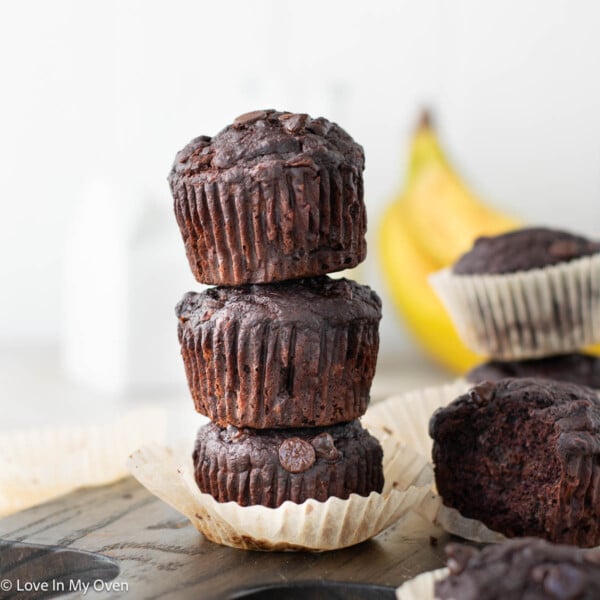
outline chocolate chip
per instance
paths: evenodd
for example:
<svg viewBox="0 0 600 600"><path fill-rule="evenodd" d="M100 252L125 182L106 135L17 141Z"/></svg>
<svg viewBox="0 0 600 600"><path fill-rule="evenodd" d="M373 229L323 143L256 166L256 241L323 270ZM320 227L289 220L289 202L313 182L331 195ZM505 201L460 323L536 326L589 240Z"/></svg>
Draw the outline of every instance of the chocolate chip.
<svg viewBox="0 0 600 600"><path fill-rule="evenodd" d="M335 447L333 437L328 433L322 433L312 439L311 444L315 451L317 457L323 458L327 460L337 460L339 456L339 452Z"/></svg>
<svg viewBox="0 0 600 600"><path fill-rule="evenodd" d="M563 600L569 600L579 598L583 591L585 590L587 577L582 571L572 566L566 565L558 565L554 566L549 569L543 583L543 588L551 597Z"/></svg>
<svg viewBox="0 0 600 600"><path fill-rule="evenodd" d="M296 114L286 113L279 117L282 123L283 127L288 133L295 134L299 133L304 127L308 118L308 114Z"/></svg>
<svg viewBox="0 0 600 600"><path fill-rule="evenodd" d="M248 125L259 120L266 118L270 112L273 112L273 109L268 109L266 110L259 110L246 113L239 116L234 120L233 125L236 126Z"/></svg>
<svg viewBox="0 0 600 600"><path fill-rule="evenodd" d="M479 384L471 389L468 393L471 400L475 403L479 405L489 402L493 399L496 387L494 383L490 381L484 381Z"/></svg>
<svg viewBox="0 0 600 600"><path fill-rule="evenodd" d="M316 118L308 122L305 126L306 130L310 131L322 137L326 136L329 131L331 127L331 123L322 118Z"/></svg>
<svg viewBox="0 0 600 600"><path fill-rule="evenodd" d="M279 460L282 467L290 473L301 473L309 469L315 463L316 457L314 448L307 442L297 437L293 437L285 440L279 447Z"/></svg>

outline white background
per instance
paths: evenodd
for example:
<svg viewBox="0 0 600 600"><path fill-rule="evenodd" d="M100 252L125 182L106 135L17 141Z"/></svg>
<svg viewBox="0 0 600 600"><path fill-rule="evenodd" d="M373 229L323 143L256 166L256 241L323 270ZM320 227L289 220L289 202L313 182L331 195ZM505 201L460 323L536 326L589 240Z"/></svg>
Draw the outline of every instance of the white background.
<svg viewBox="0 0 600 600"><path fill-rule="evenodd" d="M361 276L386 298L373 241L382 210L401 186L410 130L421 105L433 106L444 142L467 179L482 196L532 222L556 225L599 236L600 214L600 4L590 1L401 1L397 0L292 2L280 0L197 2L106 1L101 3L57 1L2 2L0 9L0 345L5 348L64 345L69 314L88 306L81 289L76 295L78 308L65 301L75 240L87 239L94 252L80 255L79 269L88 265L87 277L78 279L89 293L90 336L98 336L126 313L120 304L101 310L111 296L127 295L128 314L142 315L128 334L131 348L143 348L160 363L162 353L178 361L172 307L185 290L197 287L189 274L172 211L166 178L175 152L198 134L214 134L237 115L256 108L271 107L325 116L340 123L365 147L367 162L365 185L370 227L370 256ZM116 217L128 214L129 204L151 211L147 228L143 217L125 237L125 250L138 233L161 227L160 266L135 270L142 283L114 276ZM389 357L413 351L388 303L383 328L383 353ZM174 331L166 348L152 336L158 331ZM80 215L87 197L87 208L97 206L100 216ZM163 272L175 264L182 266L166 282ZM80 313L74 327L86 328Z"/></svg>

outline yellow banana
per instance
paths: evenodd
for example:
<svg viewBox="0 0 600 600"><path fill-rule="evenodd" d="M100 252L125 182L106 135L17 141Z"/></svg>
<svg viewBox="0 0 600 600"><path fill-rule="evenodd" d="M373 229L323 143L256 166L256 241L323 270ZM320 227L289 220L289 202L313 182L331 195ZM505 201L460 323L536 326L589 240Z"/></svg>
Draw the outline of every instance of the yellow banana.
<svg viewBox="0 0 600 600"><path fill-rule="evenodd" d="M380 233L380 252L384 271L394 302L412 333L434 359L455 371L463 372L481 360L461 342L445 309L426 280L430 273L450 264L463 252L468 250L478 235L498 233L515 227L519 224L514 220L486 207L468 192L450 166L426 115L422 118L412 141L407 181L404 193L389 208L383 218Z"/></svg>
<svg viewBox="0 0 600 600"><path fill-rule="evenodd" d="M517 227L519 222L483 205L470 194L456 176L445 167L434 163L424 168L419 177L415 179L406 197L406 213L407 223L422 250L442 265L451 264L471 247L475 238L481 235L495 235Z"/></svg>
<svg viewBox="0 0 600 600"><path fill-rule="evenodd" d="M520 225L518 221L486 205L471 193L449 164L438 142L428 116L422 119L413 139L408 185L405 195L407 224L413 235L415 241L427 255L442 265L451 264L461 255L470 249L475 238L481 235L495 235L514 228Z"/></svg>
<svg viewBox="0 0 600 600"><path fill-rule="evenodd" d="M430 273L451 264L464 252L470 248L475 238L481 235L494 235L519 226L519 222L485 205L471 193L450 166L436 136L427 114L423 114L412 141L408 172L404 192L387 210L381 223L379 243L383 269L394 303L414 336L435 360L457 372L463 372L482 360L463 344L442 304L429 285L427 278ZM600 356L600 343L584 350Z"/></svg>
<svg viewBox="0 0 600 600"><path fill-rule="evenodd" d="M412 138L405 193L409 189L421 173L428 167L434 164L450 169L450 167L440 145L432 125L430 116L428 112L424 111L421 116Z"/></svg>
<svg viewBox="0 0 600 600"><path fill-rule="evenodd" d="M427 276L440 267L420 251L413 241L406 227L406 221L403 212L403 203L396 201L387 209L381 225L379 242L383 269L388 283L388 287L396 307L402 315L410 331L436 361L457 372L463 372L482 360L462 344L443 305L428 284Z"/></svg>
<svg viewBox="0 0 600 600"><path fill-rule="evenodd" d="M585 352L596 355L600 355L600 344L595 344L595 345L585 348Z"/></svg>

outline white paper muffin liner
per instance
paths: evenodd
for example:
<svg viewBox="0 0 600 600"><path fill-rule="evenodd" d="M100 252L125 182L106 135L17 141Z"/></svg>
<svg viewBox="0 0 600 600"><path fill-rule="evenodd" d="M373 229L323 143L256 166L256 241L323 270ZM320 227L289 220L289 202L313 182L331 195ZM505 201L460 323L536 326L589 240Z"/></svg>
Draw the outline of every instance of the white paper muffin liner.
<svg viewBox="0 0 600 600"><path fill-rule="evenodd" d="M434 588L435 582L445 578L450 571L446 568L443 568L423 573L404 583L396 589L396 596L397 600L434 600Z"/></svg>
<svg viewBox="0 0 600 600"><path fill-rule="evenodd" d="M200 491L194 479L191 452L175 452L159 445L145 446L130 456L129 468L134 477L152 493L186 516L205 537L214 542L235 548L272 551L291 550L326 551L354 545L375 536L431 496L432 473L431 466L417 453L389 438L383 445L385 483L382 493L372 492L367 498L352 493L349 499L329 498L325 503L310 499L301 504L286 502L276 509L259 506L243 507L234 502L220 503L211 496Z"/></svg>
<svg viewBox="0 0 600 600"><path fill-rule="evenodd" d="M372 431L383 431L381 439L391 446L396 439L400 444L405 444L421 455L426 460L433 472L433 466L431 462L432 441L428 434L430 417L437 409L447 405L459 396L467 392L474 384L463 379L458 379L453 382L445 385L407 392L372 405L362 419L363 425ZM444 506L441 498L437 493L433 482L432 493L423 500L415 510L432 523L450 533L466 539L482 543L496 543L505 539L504 535L491 530L480 521L464 517L455 509Z"/></svg>
<svg viewBox="0 0 600 600"><path fill-rule="evenodd" d="M362 424L371 431L377 431L379 435L378 440L383 444L390 437L410 447L430 461L431 457L432 441L428 434L428 425L431 415L439 408L446 405L476 385L461 378L448 384L402 393L371 405L361 420Z"/></svg>
<svg viewBox="0 0 600 600"><path fill-rule="evenodd" d="M476 353L502 360L521 360L572 352L600 341L600 253L544 268L499 275L454 275L449 267L431 275L429 281L447 309L461 338Z"/></svg>
<svg viewBox="0 0 600 600"><path fill-rule="evenodd" d="M166 435L166 413L159 409L139 409L130 411L115 422L102 425L24 430L0 435L0 517L46 501L83 486L103 485L127 476L126 460L130 453L140 445L155 441L164 442Z"/></svg>

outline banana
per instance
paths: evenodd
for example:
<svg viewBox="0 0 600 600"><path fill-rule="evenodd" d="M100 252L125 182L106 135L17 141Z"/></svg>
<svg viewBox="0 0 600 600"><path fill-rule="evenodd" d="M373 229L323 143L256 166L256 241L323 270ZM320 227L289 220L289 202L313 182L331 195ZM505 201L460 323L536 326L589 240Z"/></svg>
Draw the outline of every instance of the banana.
<svg viewBox="0 0 600 600"><path fill-rule="evenodd" d="M407 223L421 249L439 263L443 265L451 264L463 254L470 249L475 238L481 235L495 235L518 227L518 221L480 204L468 191L455 175L439 164L428 165L415 181L406 197L406 213Z"/></svg>
<svg viewBox="0 0 600 600"><path fill-rule="evenodd" d="M440 145L433 127L430 114L425 110L421 115L414 133L412 141L408 167L406 189L410 188L421 173L428 167L434 164L444 167L451 171L450 166Z"/></svg>
<svg viewBox="0 0 600 600"><path fill-rule="evenodd" d="M426 254L442 265L449 265L470 248L475 238L482 235L495 235L520 226L519 221L488 206L474 196L449 164L438 142L428 116L422 118L417 129L413 143L408 190L405 196L407 225L413 233L415 240Z"/></svg>
<svg viewBox="0 0 600 600"><path fill-rule="evenodd" d="M421 119L412 141L407 180L404 191L387 210L381 222L379 246L383 269L393 300L411 332L434 359L454 371L463 372L482 360L462 343L446 311L428 283L427 278L430 273L450 264L461 254L470 248L475 238L484 234L495 234L519 226L517 221L486 206L469 192L452 169L438 141L427 113Z"/></svg>
<svg viewBox="0 0 600 600"><path fill-rule="evenodd" d="M395 305L403 317L410 331L434 360L457 372L463 372L482 360L463 344L442 304L429 285L427 278L429 274L452 263L472 246L473 241L480 235L494 235L521 226L517 220L487 206L472 194L454 171L439 143L428 114L424 113L412 139L407 178L403 193L387 208L380 226L379 248L383 271ZM600 356L600 343L584 350Z"/></svg>
<svg viewBox="0 0 600 600"><path fill-rule="evenodd" d="M395 306L401 313L409 330L434 360L456 372L464 372L482 360L466 347L459 338L452 322L441 302L430 287L427 278L430 273L438 269L439 265L422 253L420 249L413 241L407 229L403 203L396 201L387 209L380 228L379 247L382 265Z"/></svg>
<svg viewBox="0 0 600 600"><path fill-rule="evenodd" d="M598 356L600 356L600 344L595 344L584 349L585 352L588 353Z"/></svg>

